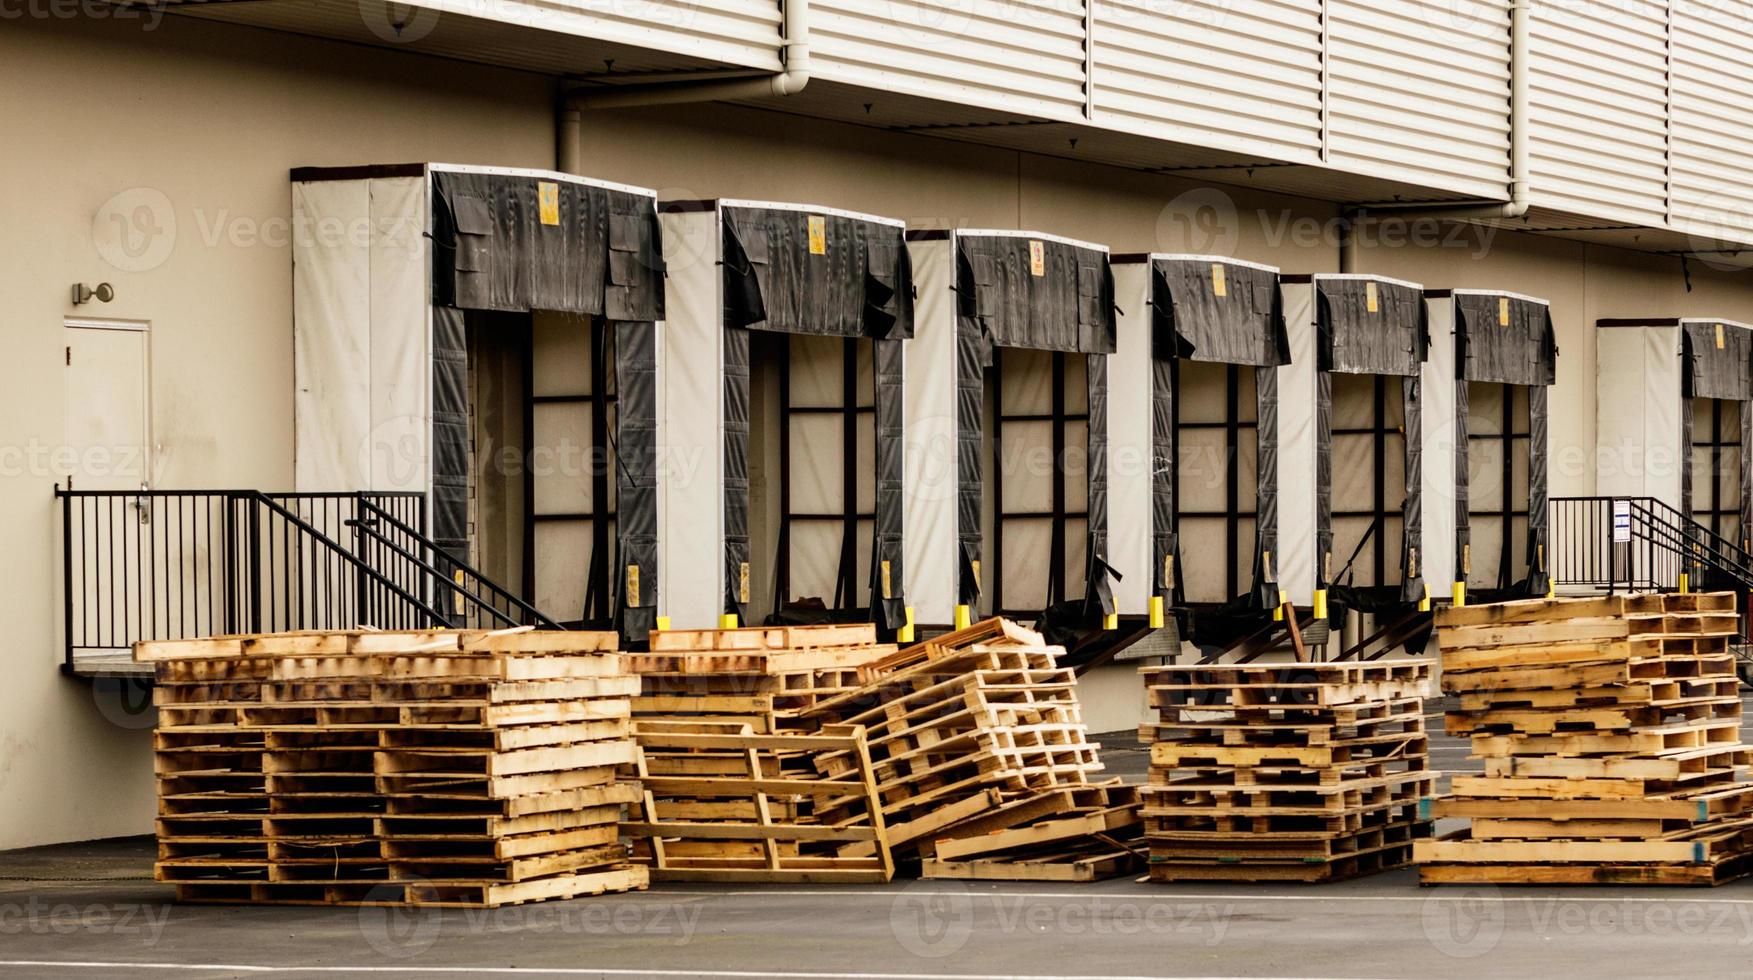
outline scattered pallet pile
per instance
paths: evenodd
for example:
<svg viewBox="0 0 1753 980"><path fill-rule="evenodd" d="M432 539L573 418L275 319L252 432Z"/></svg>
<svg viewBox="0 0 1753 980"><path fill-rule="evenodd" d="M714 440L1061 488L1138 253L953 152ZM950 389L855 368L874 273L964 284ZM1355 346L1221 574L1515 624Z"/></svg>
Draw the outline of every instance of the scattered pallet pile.
<svg viewBox="0 0 1753 980"><path fill-rule="evenodd" d="M1423 883L1719 884L1753 871L1753 784L1741 781L1751 752L1740 740L1741 706L1731 642L1738 628L1734 594L1724 593L1626 596L1527 601L1449 610L1439 614L1444 689L1460 702L1445 718L1449 733L1470 737L1474 756L1484 760L1484 774L1455 777L1452 795L1426 802L1428 815L1470 819L1471 828L1418 846Z"/></svg>
<svg viewBox="0 0 1753 980"><path fill-rule="evenodd" d="M1424 700L1432 686L1430 661L1406 659L1374 661L1173 665L1141 667L1158 722L1144 724L1140 737L1151 746L1150 783L1143 789L1151 881L1335 881L1404 866L1411 861L1414 841L1429 834L1431 825L1418 814L1419 801L1434 790L1436 775L1428 769L1428 736L1424 727Z"/></svg>
<svg viewBox="0 0 1753 980"><path fill-rule="evenodd" d="M867 761L826 778L818 773L814 759L830 753L865 759L864 733L855 727L820 725L801 716L814 703L857 687L859 667L895 654L894 645L878 643L871 624L654 631L648 653L630 654L630 667L641 679L643 689L632 705L640 754L635 769L645 789L629 815L635 857L660 880L809 883L889 881L893 873L880 808L875 806Z"/></svg>
<svg viewBox="0 0 1753 980"><path fill-rule="evenodd" d="M618 779L619 768L635 761L629 729L630 698L638 691L610 632L379 632L361 631L250 636L139 644L135 658L155 664L159 726L154 739L159 804L157 877L174 885L180 902L454 905L482 907L645 888L647 869L627 864L619 826L623 806L638 798L638 786Z"/></svg>
<svg viewBox="0 0 1753 980"><path fill-rule="evenodd" d="M1073 671L1058 665L1063 649L1047 645L1039 634L997 618L901 650L861 668L862 686L818 702L801 713L811 723L860 726L867 734L868 760L850 751L824 753L814 761L825 778L841 778L868 765L881 805L888 843L899 856L919 859L923 876L973 879L1083 881L1129 873L1139 864L1137 791L1114 780L1100 781L1099 746L1087 740ZM847 814L829 809L821 819L838 822Z"/></svg>

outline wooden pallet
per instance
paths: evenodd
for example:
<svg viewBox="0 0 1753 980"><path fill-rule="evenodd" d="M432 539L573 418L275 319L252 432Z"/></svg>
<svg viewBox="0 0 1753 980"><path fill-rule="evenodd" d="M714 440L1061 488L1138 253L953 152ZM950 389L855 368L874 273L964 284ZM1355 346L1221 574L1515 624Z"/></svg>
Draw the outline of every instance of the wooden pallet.
<svg viewBox="0 0 1753 980"><path fill-rule="evenodd" d="M153 738L159 802L157 875L188 901L489 905L644 886L644 869L628 868L620 838L620 812L637 787L616 783L617 769L635 761L627 716L638 679L627 677L612 634L511 631L297 633L141 644L140 658L155 665L161 722Z"/></svg>
<svg viewBox="0 0 1753 980"><path fill-rule="evenodd" d="M1251 861L1240 859L1193 861L1152 859L1148 875L1150 881L1158 883L1208 882L1217 881L1255 883L1281 882L1322 883L1343 881L1405 867L1412 863L1413 842L1398 842L1348 853L1328 860L1312 860L1304 862Z"/></svg>
<svg viewBox="0 0 1753 980"><path fill-rule="evenodd" d="M1753 857L1753 783L1743 782L1753 749L1740 743L1741 706L1730 643L1738 627L1734 593L1539 600L1448 610L1437 615L1446 689L1458 703L1444 718L1449 733L1470 736L1483 773L1454 777L1450 796L1425 802L1425 816L1466 818L1470 828L1415 847L1424 883L1607 883L1716 884L1744 874Z"/></svg>
<svg viewBox="0 0 1753 980"><path fill-rule="evenodd" d="M1335 881L1401 866L1409 860L1412 841L1429 833L1430 823L1418 804L1435 786L1436 774L1430 771L1422 700L1432 691L1432 663L1417 659L1371 661L1171 665L1140 668L1158 718L1140 730L1151 743L1150 783L1143 790L1144 838L1150 847L1150 878L1154 881Z"/></svg>
<svg viewBox="0 0 1753 980"><path fill-rule="evenodd" d="M864 730L855 726L826 726L819 733L775 735L755 732L748 724L641 721L634 732L640 749L637 771L643 791L623 829L639 838L635 853L659 880L765 883L847 883L888 881L894 873L883 816L869 768ZM865 764L830 777L817 774L810 762L816 754L848 753ZM831 821L819 818L818 813L833 813Z"/></svg>
<svg viewBox="0 0 1753 980"><path fill-rule="evenodd" d="M629 654L628 668L641 679L642 688L631 704L634 718L749 725L755 734L809 731L814 725L800 719L806 709L858 686L863 666L895 654L895 645L878 643L874 626L867 624L656 631L650 634L650 652Z"/></svg>
<svg viewBox="0 0 1753 980"><path fill-rule="evenodd" d="M289 881L213 880L173 882L178 902L208 904L463 907L488 908L553 899L570 899L647 889L650 880L647 869L636 866L620 866L573 874L563 874L512 883L489 880L405 880L341 879L321 881Z"/></svg>
<svg viewBox="0 0 1753 980"><path fill-rule="evenodd" d="M1103 779L1098 745L1089 741L1078 700L1075 673L1059 664L1063 649L1047 645L1038 634L998 618L906 648L860 669L863 685L821 700L800 714L810 723L860 725L867 731L870 768L895 853L931 862L932 874L1002 880L1074 880L1106 875L1130 864L1119 856L1138 828L1136 793ZM821 774L835 777L864 764L847 752L818 756L814 763Z"/></svg>

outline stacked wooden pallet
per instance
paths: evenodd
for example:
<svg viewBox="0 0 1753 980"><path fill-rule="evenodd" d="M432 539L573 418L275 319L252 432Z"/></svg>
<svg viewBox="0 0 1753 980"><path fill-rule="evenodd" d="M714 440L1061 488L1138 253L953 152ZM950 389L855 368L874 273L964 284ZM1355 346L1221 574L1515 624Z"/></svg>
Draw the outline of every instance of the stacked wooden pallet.
<svg viewBox="0 0 1753 980"><path fill-rule="evenodd" d="M613 634L512 632L335 632L252 636L140 644L135 658L155 665L159 725L155 738L159 806L157 878L174 884L180 901L315 904L493 905L644 888L648 872L626 863L619 826L623 805L637 799L638 786L618 780L618 769L635 761L628 712L639 681L627 674Z"/></svg>
<svg viewBox="0 0 1753 980"><path fill-rule="evenodd" d="M1158 721L1144 725L1140 736L1151 745L1151 773L1143 810L1152 881L1227 880L1334 881L1402 866L1411 860L1413 842L1430 831L1418 812L1419 801L1434 789L1436 775L1428 770L1428 737L1424 727L1424 698L1430 693L1432 664L1421 660L1370 661L1141 667Z"/></svg>
<svg viewBox="0 0 1753 980"><path fill-rule="evenodd" d="M642 679L642 691L632 704L635 719L747 724L756 735L810 728L799 716L816 703L857 687L860 667L894 656L895 645L878 643L873 624L656 631L650 634L650 652L629 654L629 668Z"/></svg>
<svg viewBox="0 0 1753 980"><path fill-rule="evenodd" d="M1418 847L1423 882L1717 884L1746 873L1753 864L1753 783L1742 782L1750 751L1740 740L1741 706L1731 642L1739 627L1733 593L1626 596L1528 601L1450 610L1439 615L1444 690L1460 702L1445 718L1449 733L1471 737L1474 757L1484 759L1484 774L1454 777L1452 795L1426 803L1429 816L1469 818L1471 828Z"/></svg>
<svg viewBox="0 0 1753 980"><path fill-rule="evenodd" d="M895 654L893 644L878 644L874 625L822 625L652 632L649 652L630 655L630 667L641 678L642 690L633 705L640 756L635 770L646 788L629 816L635 857L664 880L755 882L861 882L889 880L893 873L879 809L872 804L868 762L824 779L813 762L827 752L864 758L864 732L852 727L822 728L801 714L819 701L857 687L859 667ZM835 814L833 822L818 819L823 811Z"/></svg>
<svg viewBox="0 0 1753 980"><path fill-rule="evenodd" d="M809 722L861 726L868 735L868 756L890 844L900 855L919 858L925 876L1009 880L1089 880L1126 873L1137 865L1139 851L1130 840L1139 830L1137 790L1098 777L1103 765L1082 720L1074 672L1058 664L1064 650L1047 645L1039 634L995 618L905 649L862 668L863 686L813 705L801 714ZM867 764L851 752L818 756L816 764L826 777L838 777ZM838 821L841 815L825 810L823 819Z"/></svg>

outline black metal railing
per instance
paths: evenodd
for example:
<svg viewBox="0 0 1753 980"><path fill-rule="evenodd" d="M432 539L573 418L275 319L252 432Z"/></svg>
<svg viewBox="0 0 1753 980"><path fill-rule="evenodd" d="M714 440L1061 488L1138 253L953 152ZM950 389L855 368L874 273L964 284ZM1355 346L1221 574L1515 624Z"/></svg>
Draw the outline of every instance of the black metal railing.
<svg viewBox="0 0 1753 980"><path fill-rule="evenodd" d="M1678 589L1684 574L1689 587L1753 591L1753 555L1669 505L1649 497L1568 497L1551 499L1552 574L1557 585L1616 591L1657 591Z"/></svg>
<svg viewBox="0 0 1753 980"><path fill-rule="evenodd" d="M399 569L413 569L420 579L436 582L434 596L440 609L450 618L452 625L473 628L497 628L528 624L552 630L563 628L538 609L493 581L466 562L446 552L397 513L370 500L361 500L358 514L346 524L356 532L356 552Z"/></svg>
<svg viewBox="0 0 1753 980"><path fill-rule="evenodd" d="M127 653L134 642L229 634L370 626L386 629L536 625L555 628L555 623L463 563L440 552L424 534L426 498L419 493L267 493L250 490L198 491L56 491L61 504L64 668L71 672L78 657Z"/></svg>

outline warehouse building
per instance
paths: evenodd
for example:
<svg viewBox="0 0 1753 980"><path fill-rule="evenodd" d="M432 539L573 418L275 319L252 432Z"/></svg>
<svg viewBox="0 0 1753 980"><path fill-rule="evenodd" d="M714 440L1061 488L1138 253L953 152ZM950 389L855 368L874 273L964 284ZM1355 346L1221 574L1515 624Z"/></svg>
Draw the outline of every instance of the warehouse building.
<svg viewBox="0 0 1753 980"><path fill-rule="evenodd" d="M820 599L823 615L880 614L896 631L954 624L957 606L1036 612L1073 605L1078 629L1123 638L1134 653L1164 653L1152 601L1222 605L1262 592L1254 613L1343 584L1398 607L1446 601L1459 581L1480 588L1704 571L1565 565L1577 530L1616 494L1638 502L1628 517L1668 529L1706 525L1717 553L1746 546L1752 21L1737 6L1433 3L196 3L107 8L118 16L18 18L0 39L10 198L0 289L8 338L1 535L13 640L0 699L0 847L141 833L151 828L150 710L115 656L127 640L164 632L312 625L325 616L616 623L635 631L676 617L764 616ZM1167 258L1227 260L1225 286L1281 277L1288 351L1173 352L1139 305ZM764 315L732 308L723 248L765 214L769 269L807 260L821 218L822 252L863 241L834 329L787 324L783 282L754 276ZM1012 295L977 271L952 304L957 243L988 249L980 267L1076 267L1063 336L1025 343L987 299ZM1406 317L1392 363L1335 358L1319 296ZM1116 638L1086 659L1084 702L1093 726L1124 729L1143 697ZM519 253L507 234L556 214L599 214L571 251ZM956 389L960 336L938 330L996 319L996 372ZM519 295L513 280L543 255L582 277ZM1158 472L1163 444L1203 445L1206 476ZM1505 302L1521 344L1477 359ZM961 445L1000 471L970 483L959 466ZM1150 386L1160 374L1186 389L1177 406ZM1269 429L1277 482L1261 481Z"/></svg>

